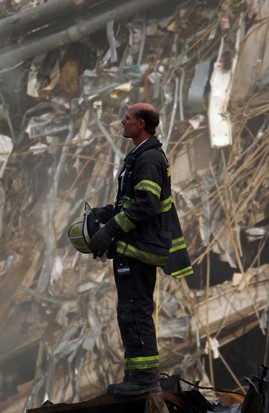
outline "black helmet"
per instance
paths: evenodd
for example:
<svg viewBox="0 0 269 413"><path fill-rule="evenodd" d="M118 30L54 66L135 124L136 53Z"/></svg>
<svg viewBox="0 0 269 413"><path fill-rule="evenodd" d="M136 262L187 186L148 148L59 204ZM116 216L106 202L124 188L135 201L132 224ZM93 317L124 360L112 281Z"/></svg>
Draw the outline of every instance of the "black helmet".
<svg viewBox="0 0 269 413"><path fill-rule="evenodd" d="M92 210L88 203L85 201L85 211L82 217L78 218L73 222L69 228L68 232L68 236L70 241L77 251L85 254L92 253L88 245L90 239L94 234L100 227L100 222L96 215Z"/></svg>

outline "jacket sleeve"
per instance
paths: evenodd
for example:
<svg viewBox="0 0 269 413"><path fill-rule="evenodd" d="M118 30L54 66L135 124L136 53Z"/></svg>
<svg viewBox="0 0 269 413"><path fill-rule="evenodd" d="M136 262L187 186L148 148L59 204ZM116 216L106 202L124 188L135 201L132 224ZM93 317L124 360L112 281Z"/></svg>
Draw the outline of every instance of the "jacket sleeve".
<svg viewBox="0 0 269 413"><path fill-rule="evenodd" d="M115 236L123 233L127 233L136 228L136 226L148 221L160 212L160 200L164 176L166 172L166 168L160 154L155 151L155 155L154 157L147 151L138 158L133 171L133 188L134 198L131 204L116 215L107 223L108 227L112 230Z"/></svg>

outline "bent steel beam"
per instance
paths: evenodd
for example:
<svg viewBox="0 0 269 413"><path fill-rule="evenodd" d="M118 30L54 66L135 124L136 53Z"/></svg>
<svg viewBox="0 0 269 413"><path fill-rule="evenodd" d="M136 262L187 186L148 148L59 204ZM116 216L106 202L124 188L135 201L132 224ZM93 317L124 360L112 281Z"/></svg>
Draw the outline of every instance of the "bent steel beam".
<svg viewBox="0 0 269 413"><path fill-rule="evenodd" d="M149 8L155 5L160 4L166 0L132 0L127 3L121 4L113 8L102 13L79 22L78 24L72 26L67 29L52 35L23 43L18 46L11 48L0 55L0 70L11 68L26 60L38 55L49 51L70 43L78 41L104 27L106 23L112 20L117 21L131 16L138 12Z"/></svg>

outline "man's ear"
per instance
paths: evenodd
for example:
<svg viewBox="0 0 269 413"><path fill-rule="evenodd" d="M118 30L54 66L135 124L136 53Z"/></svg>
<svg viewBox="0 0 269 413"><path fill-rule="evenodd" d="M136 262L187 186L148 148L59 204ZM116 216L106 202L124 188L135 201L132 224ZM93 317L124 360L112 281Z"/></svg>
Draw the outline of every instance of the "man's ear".
<svg viewBox="0 0 269 413"><path fill-rule="evenodd" d="M145 128L145 121L143 119L139 119L139 128L142 128L140 129Z"/></svg>

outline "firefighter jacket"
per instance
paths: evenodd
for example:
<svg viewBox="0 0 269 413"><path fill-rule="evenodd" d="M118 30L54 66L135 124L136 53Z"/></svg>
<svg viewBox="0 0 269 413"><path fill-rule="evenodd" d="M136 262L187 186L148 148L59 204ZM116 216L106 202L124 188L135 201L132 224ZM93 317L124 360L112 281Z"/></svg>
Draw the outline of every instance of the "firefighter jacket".
<svg viewBox="0 0 269 413"><path fill-rule="evenodd" d="M125 159L123 168L119 176L118 191L113 211L113 217L105 224L115 236L116 242L116 252L121 255L134 258L147 264L161 267L165 273L179 279L193 273L193 271L177 214L171 195L171 182L169 165L166 157L161 148L161 142L153 136L129 153Z"/></svg>

